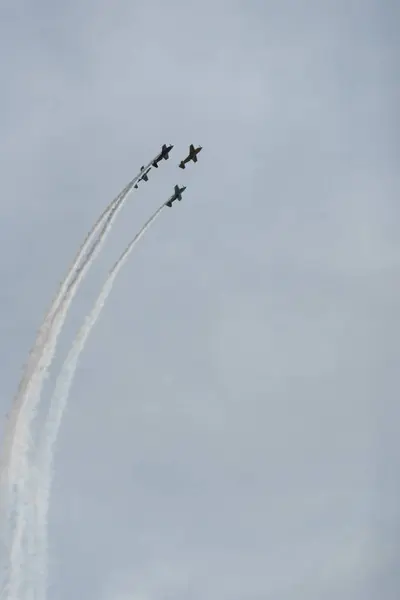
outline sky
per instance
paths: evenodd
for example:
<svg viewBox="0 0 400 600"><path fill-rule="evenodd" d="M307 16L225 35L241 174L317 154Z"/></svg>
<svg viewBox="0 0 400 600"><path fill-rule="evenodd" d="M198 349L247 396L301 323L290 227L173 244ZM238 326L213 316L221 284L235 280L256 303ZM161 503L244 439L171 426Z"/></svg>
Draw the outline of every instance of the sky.
<svg viewBox="0 0 400 600"><path fill-rule="evenodd" d="M110 266L153 210L170 196L174 184L188 185L182 202L163 212L121 274L80 361L57 447L50 521L50 600L299 600L394 600L399 594L399 449L398 357L400 284L399 133L398 113L400 82L397 66L399 5L395 0L222 0L151 2L90 0L67 2L4 0L0 5L1 96L0 103L1 218L0 223L0 388L1 432L28 353L45 312L84 236L106 205L165 143L175 144L170 156L127 203L103 251L77 296L64 329L47 394L78 329L94 301ZM204 146L197 163L182 171L177 166L191 143Z"/></svg>

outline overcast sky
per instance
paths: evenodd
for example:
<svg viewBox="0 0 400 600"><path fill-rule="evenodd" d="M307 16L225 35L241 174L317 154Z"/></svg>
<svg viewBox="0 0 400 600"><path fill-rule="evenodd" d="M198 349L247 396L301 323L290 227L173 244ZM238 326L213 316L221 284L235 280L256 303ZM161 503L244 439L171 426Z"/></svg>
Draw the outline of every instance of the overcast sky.
<svg viewBox="0 0 400 600"><path fill-rule="evenodd" d="M176 144L170 156L129 201L74 304L62 337L54 375L110 266L149 214L170 195L174 184L188 185L183 201L162 213L121 275L81 359L58 444L51 521L51 600L334 600L398 599L400 586L399 425L400 252L398 74L400 4L395 0L155 0L151 2L90 0L64 2L5 0L0 4L1 91L0 100L1 217L0 222L0 406L3 416L8 411L27 355L45 311L86 232L109 201L165 143ZM191 143L203 145L198 163L182 171L176 167Z"/></svg>

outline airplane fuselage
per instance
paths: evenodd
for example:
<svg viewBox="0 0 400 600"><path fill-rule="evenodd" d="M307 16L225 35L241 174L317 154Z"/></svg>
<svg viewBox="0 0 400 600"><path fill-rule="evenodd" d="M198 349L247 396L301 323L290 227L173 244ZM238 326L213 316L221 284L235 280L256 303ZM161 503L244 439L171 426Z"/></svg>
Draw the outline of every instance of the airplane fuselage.
<svg viewBox="0 0 400 600"><path fill-rule="evenodd" d="M181 187L180 189L176 184L175 188L175 192L165 204L166 206L171 207L174 201L177 200L181 201L182 199L182 194L184 190L185 192L186 186Z"/></svg>
<svg viewBox="0 0 400 600"><path fill-rule="evenodd" d="M202 149L201 145L197 148L193 148L195 147L191 144L189 153L187 157L180 162L179 167L183 169L184 169L186 164L191 161L196 162L197 162L197 155Z"/></svg>
<svg viewBox="0 0 400 600"><path fill-rule="evenodd" d="M160 153L156 158L152 164L155 168L158 168L158 162L159 162L163 159L167 160L169 157L169 152L173 149L173 144L168 146L164 144Z"/></svg>

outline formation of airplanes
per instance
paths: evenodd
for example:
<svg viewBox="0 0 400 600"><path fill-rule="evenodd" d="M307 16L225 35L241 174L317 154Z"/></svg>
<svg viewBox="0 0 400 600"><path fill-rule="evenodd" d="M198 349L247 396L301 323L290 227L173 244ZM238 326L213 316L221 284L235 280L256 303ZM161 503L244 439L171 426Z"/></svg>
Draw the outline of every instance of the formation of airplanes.
<svg viewBox="0 0 400 600"><path fill-rule="evenodd" d="M151 166L158 168L158 164L161 160L165 160L169 159L169 154L173 147L173 145L169 145L163 144L160 152L149 167L146 170L144 166L141 167L141 174L137 182L134 186L137 190L139 181L148 182L148 174L151 169ZM189 147L189 153L179 164L180 169L185 169L186 164L191 161L195 163L198 161L197 154L202 150L201 146L195 148L192 143ZM172 207L173 202L176 200L182 201L182 193L186 190L186 186L180 187L175 184L174 193L165 204L165 206Z"/></svg>

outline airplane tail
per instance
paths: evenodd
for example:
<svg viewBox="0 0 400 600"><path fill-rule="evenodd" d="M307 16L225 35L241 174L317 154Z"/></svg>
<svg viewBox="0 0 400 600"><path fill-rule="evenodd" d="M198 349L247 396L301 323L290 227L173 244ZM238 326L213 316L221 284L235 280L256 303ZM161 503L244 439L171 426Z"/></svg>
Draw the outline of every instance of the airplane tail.
<svg viewBox="0 0 400 600"><path fill-rule="evenodd" d="M168 201L170 202L166 202L166 206L168 207L172 207L172 201Z"/></svg>

